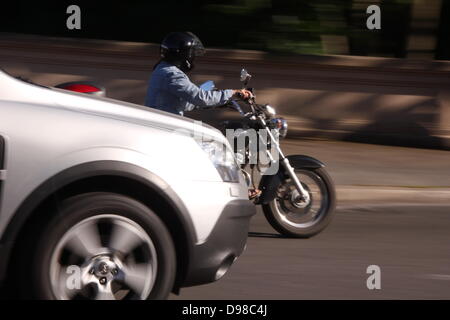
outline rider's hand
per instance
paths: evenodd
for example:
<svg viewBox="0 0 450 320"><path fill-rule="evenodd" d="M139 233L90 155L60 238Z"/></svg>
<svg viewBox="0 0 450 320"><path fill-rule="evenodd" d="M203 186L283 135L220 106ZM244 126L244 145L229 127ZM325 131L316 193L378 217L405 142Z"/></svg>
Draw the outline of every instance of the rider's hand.
<svg viewBox="0 0 450 320"><path fill-rule="evenodd" d="M249 100L247 99L253 98L253 93L250 91L245 89L241 89L239 90L234 90L233 95L238 98L245 100Z"/></svg>

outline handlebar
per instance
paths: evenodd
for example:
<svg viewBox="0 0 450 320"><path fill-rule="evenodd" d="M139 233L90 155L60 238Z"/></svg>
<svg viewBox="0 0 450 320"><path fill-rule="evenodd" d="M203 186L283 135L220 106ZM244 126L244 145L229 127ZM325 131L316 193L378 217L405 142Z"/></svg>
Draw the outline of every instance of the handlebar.
<svg viewBox="0 0 450 320"><path fill-rule="evenodd" d="M237 110L241 115L245 116L245 114L242 109L238 102L235 100L231 100L231 104L233 108Z"/></svg>

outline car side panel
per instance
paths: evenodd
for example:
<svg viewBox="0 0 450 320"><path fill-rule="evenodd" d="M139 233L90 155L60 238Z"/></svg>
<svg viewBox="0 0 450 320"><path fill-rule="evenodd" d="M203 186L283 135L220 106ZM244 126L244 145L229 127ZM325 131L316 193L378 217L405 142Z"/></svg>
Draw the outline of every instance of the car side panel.
<svg viewBox="0 0 450 320"><path fill-rule="evenodd" d="M3 200L1 204L0 223L0 236L16 211L27 196L47 179L67 169L86 162L110 160L133 164L158 174L179 195L180 199L191 213L197 239L201 242L208 237L226 204L237 197L231 195L230 186L222 182L219 175L207 156L191 137L160 129L97 116L44 105L34 105L0 101L0 127L8 136L8 151L5 159L8 164L8 176L3 185ZM232 186L238 189L238 197L246 198L246 190L244 184Z"/></svg>
<svg viewBox="0 0 450 320"><path fill-rule="evenodd" d="M0 216L1 214L1 207L3 196L3 187L4 181L6 178L6 173L4 161L5 155L5 150L6 146L5 145L5 141L4 137L0 135Z"/></svg>

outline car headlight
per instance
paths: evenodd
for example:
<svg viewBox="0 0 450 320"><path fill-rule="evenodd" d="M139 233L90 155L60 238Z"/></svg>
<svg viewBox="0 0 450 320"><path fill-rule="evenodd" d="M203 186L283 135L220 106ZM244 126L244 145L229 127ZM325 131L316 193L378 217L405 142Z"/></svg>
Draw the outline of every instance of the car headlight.
<svg viewBox="0 0 450 320"><path fill-rule="evenodd" d="M208 156L211 161L214 165L218 172L224 182L239 182L239 178L240 170L237 164L233 153L231 149L227 147L227 145L215 140L196 140L199 145L202 149Z"/></svg>

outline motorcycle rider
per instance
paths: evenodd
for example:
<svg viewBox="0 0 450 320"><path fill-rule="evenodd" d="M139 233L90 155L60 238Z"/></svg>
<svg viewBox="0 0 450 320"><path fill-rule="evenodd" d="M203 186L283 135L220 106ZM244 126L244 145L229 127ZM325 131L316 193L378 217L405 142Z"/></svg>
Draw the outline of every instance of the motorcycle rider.
<svg viewBox="0 0 450 320"><path fill-rule="evenodd" d="M161 58L154 68L149 83L145 104L147 106L183 116L185 111L190 111L196 108L205 108L225 105L232 98L237 98L248 99L253 96L251 92L245 89L235 90L230 89L206 91L191 82L186 73L193 69L195 57L203 55L205 50L199 38L190 32L171 32L163 40L160 47ZM249 198L251 199L260 195L261 191L257 189L249 189Z"/></svg>
<svg viewBox="0 0 450 320"><path fill-rule="evenodd" d="M248 99L252 97L252 93L246 89L238 90L219 90L207 91L203 90L196 85L192 83L186 73L193 69L195 57L204 54L205 50L199 38L190 32L172 32L167 35L162 42L160 47L161 59L154 67L149 83L145 104L146 106L181 115L183 116L185 111L190 111L196 108L205 108L225 105L232 98L237 98Z"/></svg>

